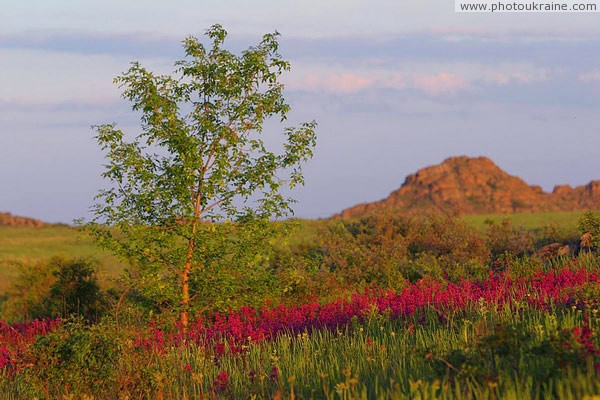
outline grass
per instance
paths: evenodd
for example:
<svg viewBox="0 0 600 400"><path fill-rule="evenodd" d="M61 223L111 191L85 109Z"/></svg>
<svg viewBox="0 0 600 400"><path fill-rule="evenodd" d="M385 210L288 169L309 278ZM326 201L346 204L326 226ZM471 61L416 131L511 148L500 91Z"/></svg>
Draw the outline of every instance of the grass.
<svg viewBox="0 0 600 400"><path fill-rule="evenodd" d="M547 212L525 213L503 214L493 214L471 215L464 217L465 221L472 226L477 227L483 227L488 220L498 223L502 222L504 219L509 218L514 226L523 228L529 230L534 230L553 225L565 230L576 230L578 220L583 211L565 211L563 212Z"/></svg>
<svg viewBox="0 0 600 400"><path fill-rule="evenodd" d="M4 293L9 285L18 273L18 266L22 264L42 262L56 255L71 257L91 257L99 260L101 264L101 280L118 275L123 270L125 266L107 252L101 250L88 238L82 237L78 230L68 226L54 225L41 228L21 227L0 227L0 294ZM470 225L476 227L483 227L486 220L500 222L506 218L510 218L513 224L528 230L538 230L551 226L577 237L576 225L581 211L573 212L548 212L509 214L496 214L465 216L465 221ZM289 244L310 243L317 236L320 228L326 226L329 220L298 220L299 227L289 240Z"/></svg>
<svg viewBox="0 0 600 400"><path fill-rule="evenodd" d="M446 308L437 297L447 286L428 286L426 281L415 284L418 296L409 293L404 304L411 307L426 298L428 302L409 312L366 308L336 326L323 323L330 320L341 321L351 306L324 307L317 324L291 331L294 322L312 318L310 304L299 305L282 319L284 325L266 325L265 332L273 333L273 327L283 326L278 334L259 341L247 335L250 318L230 319L225 331L242 339L230 340L221 331L209 337L204 329L199 341L176 341L175 314L158 314L125 302L118 317L110 311L98 325L67 322L30 340L14 340L20 351L7 353L10 341L0 338L0 399L41 398L178 398L411 399L495 399L504 398L533 399L591 399L600 394L600 310L598 302L600 287L595 277L556 279L559 295L540 305L535 286L554 294L554 289L532 274L554 268L571 272L570 258L560 258L550 265L513 260L508 271L519 279L531 279L532 286L523 289L519 284L504 303L486 302L479 292L467 302L457 302L470 286L462 286L445 297L455 302ZM102 262L104 278L118 274L124 268L118 261L95 246L89 238L81 237L78 230L67 226L51 226L43 228L0 228L0 295L18 271L18 265L39 262L56 255L71 257L94 257ZM509 216L514 225L542 233L549 225L556 231L575 232L579 213L514 214ZM296 246L314 241L329 221L299 221L299 230L285 242ZM574 265L586 266L588 272L600 272L599 259L591 253L581 254ZM501 222L506 215L465 216L471 226L484 227L485 219ZM10 338L17 330L0 323L0 335ZM506 293L506 280L497 279L498 293ZM21 364L10 361L14 354L18 355ZM144 342L149 335L154 341ZM564 282L578 283L572 287Z"/></svg>
<svg viewBox="0 0 600 400"><path fill-rule="evenodd" d="M435 306L426 306L413 315L395 318L384 314L371 314L362 322L355 321L335 329L317 329L309 333L283 334L272 340L248 344L234 351L226 341L224 351L211 346L198 346L193 343L173 345L168 341L156 347L135 347L135 332L116 332L111 324L93 327L67 326L37 343L36 368L27 367L15 375L0 375L0 391L9 399L34 398L103 398L224 399L228 398L283 399L554 399L583 399L600 394L600 380L597 372L600 320L596 302L581 308L557 303L546 310L513 299L507 307L477 301L463 311L447 309L443 320ZM582 329L592 332L588 338ZM154 332L156 327L145 326Z"/></svg>
<svg viewBox="0 0 600 400"><path fill-rule="evenodd" d="M600 381L583 366L579 370L566 368L563 374L555 376L543 366L546 357L533 358L525 349L514 349L514 353L503 356L483 355L482 360L490 363L485 366L470 365L467 358L472 355L468 349L480 348L482 339L487 335L494 335L495 326L517 326L528 334L535 335L529 346L536 349L563 329L570 329L581 323L581 315L576 312L538 312L512 313L508 310L485 315L474 313L443 325L431 319L424 323L375 320L363 327L335 332L319 331L311 335L284 336L262 347L252 347L245 358L228 356L220 360L218 369L212 368L212 373L196 390L207 392L221 370L228 373L233 397L242 398L252 393L261 398L269 398L279 392L286 398L319 398L377 399L400 398L501 398L508 393L519 393L518 398L554 398L560 389L569 394L572 399L599 392ZM192 371L207 371L207 362L198 363L192 353L189 359ZM180 382L173 381L167 393L179 395L177 387L186 387L185 374ZM256 371L261 380L254 388L248 377L248 371ZM277 367L279 375L278 384L269 383L272 367ZM466 355L467 360L452 359L452 354ZM492 371L506 371L495 377Z"/></svg>
<svg viewBox="0 0 600 400"><path fill-rule="evenodd" d="M64 226L47 226L42 228L22 227L0 227L0 294L5 291L14 277L18 274L19 265L42 262L54 256L63 256L71 258L90 257L97 259L101 264L101 271L100 278L104 279L120 274L125 266L107 252L100 249L88 238L82 237L79 231L75 228Z"/></svg>

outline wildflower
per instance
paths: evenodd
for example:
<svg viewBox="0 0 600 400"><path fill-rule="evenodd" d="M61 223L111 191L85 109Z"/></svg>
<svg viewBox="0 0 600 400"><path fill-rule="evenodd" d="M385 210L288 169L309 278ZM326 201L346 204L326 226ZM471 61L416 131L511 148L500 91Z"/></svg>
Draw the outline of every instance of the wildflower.
<svg viewBox="0 0 600 400"><path fill-rule="evenodd" d="M223 355L225 351L225 346L224 344L219 342L220 343L216 343L213 347L215 354L215 355L219 357Z"/></svg>
<svg viewBox="0 0 600 400"><path fill-rule="evenodd" d="M218 375L213 383L213 388L216 392L221 393L225 393L227 390L227 388L229 381L228 373L225 371L223 371Z"/></svg>
<svg viewBox="0 0 600 400"><path fill-rule="evenodd" d="M3 346L4 347L0 347L0 369L6 368L11 366L11 356L7 348Z"/></svg>
<svg viewBox="0 0 600 400"><path fill-rule="evenodd" d="M277 367L276 366L272 366L271 371L269 377L269 379L273 382L277 381L279 378L279 372Z"/></svg>

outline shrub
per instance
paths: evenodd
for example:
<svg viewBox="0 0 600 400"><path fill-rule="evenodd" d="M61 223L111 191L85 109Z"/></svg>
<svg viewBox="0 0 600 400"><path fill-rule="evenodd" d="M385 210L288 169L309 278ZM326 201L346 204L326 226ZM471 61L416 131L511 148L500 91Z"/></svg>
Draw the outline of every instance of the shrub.
<svg viewBox="0 0 600 400"><path fill-rule="evenodd" d="M323 256L323 264L326 270L334 274L345 283L371 284L376 283L382 286L396 288L404 286L404 277L402 273L402 267L405 263L407 255L407 245L406 234L410 226L410 221L406 217L384 213L377 213L368 217L353 221L343 221L330 225L319 236L320 245Z"/></svg>
<svg viewBox="0 0 600 400"><path fill-rule="evenodd" d="M329 227L327 231L319 236L323 254L324 267L342 277L347 282L376 283L383 287L399 288L403 286L405 277L412 281L427 275L449 278L455 280L471 276L479 276L486 271L489 254L484 238L474 229L457 217L434 214L422 216L392 214L391 212L381 212L353 221L341 221Z"/></svg>
<svg viewBox="0 0 600 400"><path fill-rule="evenodd" d="M277 282L276 286L278 293L281 297L281 301L288 303L307 302L310 298L318 293L323 292L318 287L322 280L318 277L323 275L321 268L323 264L323 253L317 240L313 239L309 241L302 241L293 245L279 246L275 249L271 263Z"/></svg>
<svg viewBox="0 0 600 400"><path fill-rule="evenodd" d="M487 246L494 260L507 253L514 256L523 256L532 254L534 251L534 238L531 232L525 230L521 227L518 228L511 224L510 219L505 219L499 224L489 220L486 221L486 240Z"/></svg>
<svg viewBox="0 0 600 400"><path fill-rule="evenodd" d="M532 230L531 232L534 237L535 247L540 248L553 243L578 244L581 235L576 227L567 227L556 224L548 224L541 228Z"/></svg>
<svg viewBox="0 0 600 400"><path fill-rule="evenodd" d="M600 213L595 212L591 211L585 211L580 217L578 223L578 227L580 231L583 235L588 234L590 235L590 241L591 247L596 249L600 249Z"/></svg>
<svg viewBox="0 0 600 400"><path fill-rule="evenodd" d="M46 316L64 316L75 315L80 316L87 320L97 319L107 307L106 299L99 286L96 274L98 266L95 262L88 259L76 259L70 260L59 258L55 258L50 262L55 265L53 274L55 278L54 282L50 287L49 296L43 301Z"/></svg>
<svg viewBox="0 0 600 400"><path fill-rule="evenodd" d="M116 385L116 378L120 346L113 331L102 325L85 325L82 320L73 320L44 336L39 336L31 348L30 357L33 368L28 369L28 380L37 387L43 389L44 395L48 398L84 398L86 394L107 398L114 392Z"/></svg>
<svg viewBox="0 0 600 400"><path fill-rule="evenodd" d="M56 279L54 275L56 264L51 262L40 262L33 264L19 264L18 269L19 273L7 291L5 303L3 304L2 311L3 318L9 321L28 321L37 318L43 317L45 312L43 305L44 300L48 298L50 289Z"/></svg>
<svg viewBox="0 0 600 400"><path fill-rule="evenodd" d="M5 314L7 319L24 320L47 317L65 317L71 315L77 315L89 321L97 320L108 307L108 296L99 286L96 274L98 267L97 263L88 259L68 259L54 256L49 262L22 266L18 277L9 290L9 299Z"/></svg>
<svg viewBox="0 0 600 400"><path fill-rule="evenodd" d="M410 257L413 262L414 272L418 277L427 275L442 276L452 280L470 277L476 277L487 271L487 262L489 258L489 251L486 246L485 240L476 229L470 227L461 219L455 216L432 214L423 217L413 219L411 226L407 233L408 248ZM436 267L425 268L424 260L430 261L435 259Z"/></svg>

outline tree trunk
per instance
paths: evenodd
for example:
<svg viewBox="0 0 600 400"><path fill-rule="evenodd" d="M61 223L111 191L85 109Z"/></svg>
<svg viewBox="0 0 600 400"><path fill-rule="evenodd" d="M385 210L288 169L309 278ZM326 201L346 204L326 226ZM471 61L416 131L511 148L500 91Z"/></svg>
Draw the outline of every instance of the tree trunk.
<svg viewBox="0 0 600 400"><path fill-rule="evenodd" d="M195 246L195 242L193 237L189 241L185 267L182 276L182 301L181 322L184 335L187 335L188 331L189 323L189 308L190 304L189 285L189 277L191 270L192 265L193 253ZM193 227L193 231L195 231L195 224Z"/></svg>
<svg viewBox="0 0 600 400"><path fill-rule="evenodd" d="M186 257L186 263L182 275L182 299L181 322L184 336L187 336L189 325L189 311L190 305L189 282L189 277L191 272L195 247L195 237L199 222L202 194L202 185L205 168L199 169L200 175L198 178L198 186L194 200L194 217L192 221L191 231L191 235L188 241L188 247Z"/></svg>
<svg viewBox="0 0 600 400"><path fill-rule="evenodd" d="M189 309L190 305L189 282L189 277L191 272L195 247L195 236L199 220L201 201L201 183L196 196L194 210L194 217L191 228L191 236L188 241L188 247L186 257L186 263L182 275L182 300L181 321L183 333L186 337L187 336L189 325Z"/></svg>

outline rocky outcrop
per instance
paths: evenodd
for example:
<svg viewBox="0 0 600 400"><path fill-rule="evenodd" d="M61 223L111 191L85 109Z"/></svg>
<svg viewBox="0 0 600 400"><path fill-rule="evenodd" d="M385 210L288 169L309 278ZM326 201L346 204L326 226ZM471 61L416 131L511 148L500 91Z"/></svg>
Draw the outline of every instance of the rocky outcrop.
<svg viewBox="0 0 600 400"><path fill-rule="evenodd" d="M564 245L560 243L553 243L540 248L537 252L538 257L544 261L548 261L558 257L568 257L572 255L573 251L569 245Z"/></svg>
<svg viewBox="0 0 600 400"><path fill-rule="evenodd" d="M596 180L589 183L589 184L573 188L568 185L559 185L554 188L552 195L556 204L565 206L572 205L573 209L600 208L600 181Z"/></svg>
<svg viewBox="0 0 600 400"><path fill-rule="evenodd" d="M544 192L540 186L531 186L518 177L509 175L488 158L484 157L473 158L463 156L449 158L439 165L428 167L408 176L402 186L385 199L377 202L361 204L343 211L336 216L344 218L358 217L372 211L382 209L395 209L403 211L428 211L437 210L448 213L468 214L549 211L589 209L600 209L600 181L592 181L587 185L574 188L567 185L556 186L551 194Z"/></svg>
<svg viewBox="0 0 600 400"><path fill-rule="evenodd" d="M38 228L43 226L46 224L43 222L35 219L17 216L7 213L0 212L0 226L23 227L21 226L30 227L34 227Z"/></svg>
<svg viewBox="0 0 600 400"><path fill-rule="evenodd" d="M593 246L592 234L588 232L586 232L581 236L580 241L580 248L588 250L590 250Z"/></svg>

